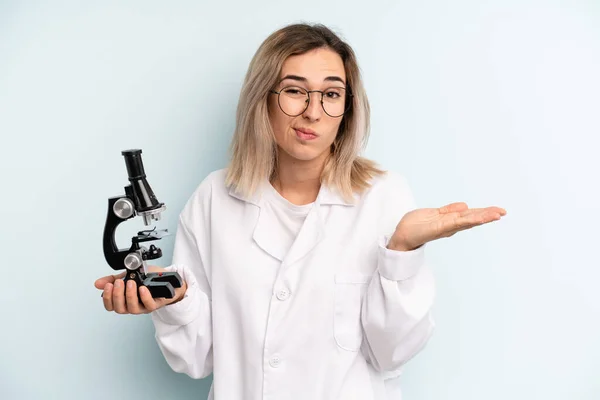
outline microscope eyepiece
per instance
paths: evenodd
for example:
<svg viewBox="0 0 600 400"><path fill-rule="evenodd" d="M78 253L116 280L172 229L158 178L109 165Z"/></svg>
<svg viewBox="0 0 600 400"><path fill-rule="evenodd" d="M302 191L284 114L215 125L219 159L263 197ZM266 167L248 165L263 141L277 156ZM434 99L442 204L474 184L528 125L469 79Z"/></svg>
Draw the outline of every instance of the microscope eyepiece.
<svg viewBox="0 0 600 400"><path fill-rule="evenodd" d="M140 149L122 150L122 154L124 157L129 180L132 181L138 179L146 178L143 164L141 155L143 151Z"/></svg>
<svg viewBox="0 0 600 400"><path fill-rule="evenodd" d="M131 149L120 152L124 157L129 181L131 185L125 188L129 196L134 200L136 212L144 216L144 223L148 224L153 220L159 220L161 211L165 209L164 204L158 201L152 189L147 181L141 154L142 154L142 149Z"/></svg>

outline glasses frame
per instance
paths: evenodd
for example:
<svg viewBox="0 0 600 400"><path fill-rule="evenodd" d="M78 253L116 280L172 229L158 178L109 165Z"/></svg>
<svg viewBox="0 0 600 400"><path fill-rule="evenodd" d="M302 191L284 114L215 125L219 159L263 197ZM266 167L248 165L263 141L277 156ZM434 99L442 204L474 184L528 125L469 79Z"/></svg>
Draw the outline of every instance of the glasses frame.
<svg viewBox="0 0 600 400"><path fill-rule="evenodd" d="M334 86L327 88L323 91L319 90L307 90L298 86L294 85L286 86L278 91L271 89L270 93L278 95L278 105L282 112L287 115L291 117L296 117L303 114L308 108L310 104L311 98L310 93L320 93L321 97L320 101L323 111L329 116L333 118L339 118L343 116L350 110L352 103L350 100L353 96L349 89L345 87L338 87ZM281 98L279 93L283 92L286 88L299 88L307 92L307 98L306 105L304 109L299 113L294 115L286 113L281 105L280 100ZM325 92L330 89L342 89L346 92L345 107L343 113L339 115L335 116L328 113L325 108L324 104L323 99Z"/></svg>

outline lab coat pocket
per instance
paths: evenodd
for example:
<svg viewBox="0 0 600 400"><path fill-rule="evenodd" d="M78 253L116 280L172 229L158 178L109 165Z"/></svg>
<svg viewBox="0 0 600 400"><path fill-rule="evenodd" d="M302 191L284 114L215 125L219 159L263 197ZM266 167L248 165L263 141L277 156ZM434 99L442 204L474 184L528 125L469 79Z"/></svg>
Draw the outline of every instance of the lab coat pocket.
<svg viewBox="0 0 600 400"><path fill-rule="evenodd" d="M354 352L359 351L363 338L361 319L361 312L362 300L371 276L358 273L341 273L335 275L334 318L333 324L334 336L336 342L339 347L345 350Z"/></svg>

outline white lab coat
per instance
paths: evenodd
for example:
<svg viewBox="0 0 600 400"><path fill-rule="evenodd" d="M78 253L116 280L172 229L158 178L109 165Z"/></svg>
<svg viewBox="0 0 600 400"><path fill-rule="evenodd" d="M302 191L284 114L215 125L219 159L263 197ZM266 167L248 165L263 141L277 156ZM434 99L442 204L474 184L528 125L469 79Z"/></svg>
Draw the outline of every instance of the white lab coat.
<svg viewBox="0 0 600 400"><path fill-rule="evenodd" d="M425 347L434 327L431 312L435 292L433 276L424 259L425 245L413 251L402 252L386 249L387 241L403 215L415 207L410 188L403 176L391 173L375 180L371 189L353 205L322 184L317 199L289 252L282 258L272 248L272 233L277 231L261 213L261 192L247 199L224 186L225 170L212 172L198 187L180 214L172 264L168 269L179 272L188 284L187 293L181 301L154 311L151 315L156 331L156 340L167 362L173 370L199 379L214 374L209 400L399 400L401 396L397 380L403 365Z"/></svg>

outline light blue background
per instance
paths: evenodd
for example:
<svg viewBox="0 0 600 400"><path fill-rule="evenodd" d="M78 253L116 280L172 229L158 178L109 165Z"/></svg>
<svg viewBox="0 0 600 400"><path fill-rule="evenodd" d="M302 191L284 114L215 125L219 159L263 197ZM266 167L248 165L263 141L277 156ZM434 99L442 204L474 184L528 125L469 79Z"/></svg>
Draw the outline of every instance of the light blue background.
<svg viewBox="0 0 600 400"><path fill-rule="evenodd" d="M188 196L209 171L225 166L240 85L253 52L268 34L291 21L323 22L342 33L357 52L372 105L373 132L367 155L408 177L421 207L437 206L463 200L473 207L500 205L509 211L504 220L430 244L427 252L437 277L436 333L424 352L410 363L404 376L405 400L596 400L600 398L600 268L599 247L600 9L599 2L509 1L307 1L287 3L277 1L227 2L160 1L0 2L0 94L2 249L3 284L0 293L0 399L205 399L210 381L196 381L170 371L155 344L148 316L122 316L104 311L93 280L112 272L103 260L101 242L108 197L122 194L126 176L121 149L141 147L149 183L168 208L158 226L174 231L176 218ZM121 245L143 225L138 220L120 228ZM169 263L173 237L158 242L166 254L159 264Z"/></svg>

